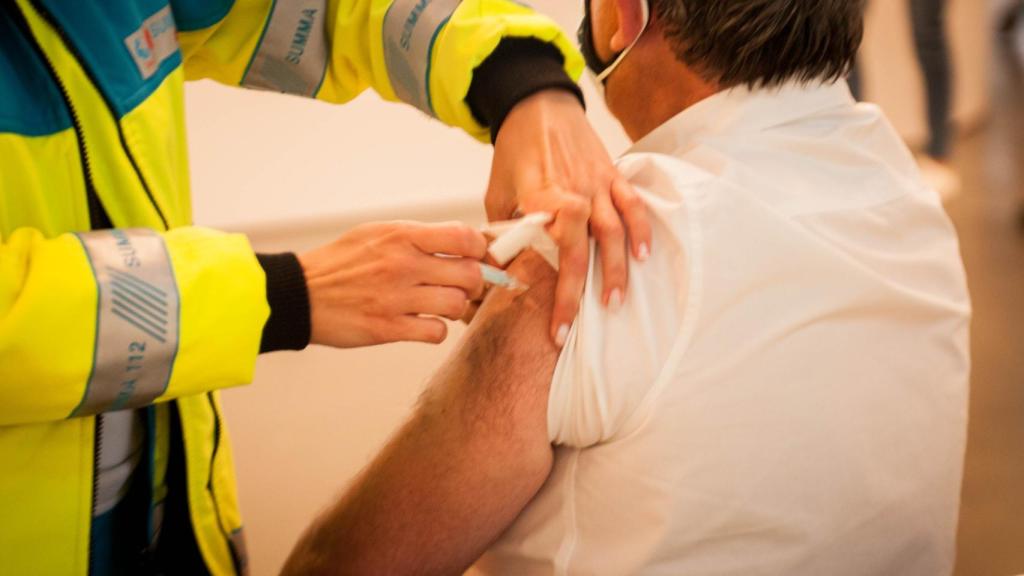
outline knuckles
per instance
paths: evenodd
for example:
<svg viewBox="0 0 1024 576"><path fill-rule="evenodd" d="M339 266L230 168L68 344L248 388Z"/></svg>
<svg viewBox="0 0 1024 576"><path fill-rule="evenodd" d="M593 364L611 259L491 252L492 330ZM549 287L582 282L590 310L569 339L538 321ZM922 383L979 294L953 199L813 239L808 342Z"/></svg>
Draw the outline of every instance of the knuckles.
<svg viewBox="0 0 1024 576"><path fill-rule="evenodd" d="M484 282L482 273L479 266L476 262L467 262L462 262L462 272L463 280L460 286L465 288L467 294L471 297L475 297L480 295L484 288Z"/></svg>
<svg viewBox="0 0 1024 576"><path fill-rule="evenodd" d="M434 320L426 324L424 329L423 340L426 342L434 344L439 344L443 342L447 336L447 326L441 320Z"/></svg>
<svg viewBox="0 0 1024 576"><path fill-rule="evenodd" d="M616 214L616 217L596 218L592 219L591 224L591 229L595 236L601 239L612 241L618 241L624 237L624 229Z"/></svg>
<svg viewBox="0 0 1024 576"><path fill-rule="evenodd" d="M425 313L436 313L436 315L452 318L458 318L465 312L467 305L467 300L466 295L461 289L445 287L435 288L435 304L436 310L426 311L422 311Z"/></svg>
<svg viewBox="0 0 1024 576"><path fill-rule="evenodd" d="M565 198L559 212L575 220L581 220L586 221L590 216L592 208L590 199L575 195Z"/></svg>
<svg viewBox="0 0 1024 576"><path fill-rule="evenodd" d="M452 232L455 236L455 241L461 249L461 254L471 257L478 258L482 258L486 252L487 245L484 237L482 233L467 226L461 226Z"/></svg>
<svg viewBox="0 0 1024 576"><path fill-rule="evenodd" d="M616 196L616 203L620 210L624 212L628 212L638 210L644 208L644 204L636 194L632 192L622 192Z"/></svg>
<svg viewBox="0 0 1024 576"><path fill-rule="evenodd" d="M365 330L369 336L371 341L378 344L393 342L400 337L396 328L392 323L385 320L380 320L372 317L369 322L366 323Z"/></svg>
<svg viewBox="0 0 1024 576"><path fill-rule="evenodd" d="M455 320L461 318L465 313L469 304L461 292L457 296L451 297L444 303L442 316Z"/></svg>

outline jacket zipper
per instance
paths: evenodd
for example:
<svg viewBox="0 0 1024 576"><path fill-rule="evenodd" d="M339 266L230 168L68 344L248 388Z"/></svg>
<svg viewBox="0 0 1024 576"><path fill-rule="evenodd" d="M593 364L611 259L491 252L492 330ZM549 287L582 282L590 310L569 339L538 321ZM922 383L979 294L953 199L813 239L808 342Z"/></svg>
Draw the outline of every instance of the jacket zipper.
<svg viewBox="0 0 1024 576"><path fill-rule="evenodd" d="M101 96L117 127L118 136L123 150L134 170L144 190L146 195L161 221L164 230L169 229L169 223L155 199L150 188L141 171L126 141L124 133L117 119L116 111L112 103L100 87L99 83L74 44L70 41L64 28L53 16L51 12L37 0L30 0L31 5L56 33L63 45L81 66L91 82ZM76 119L76 131L79 135L80 146L85 154L83 139ZM102 208L94 188L90 187L92 197L96 198L96 205ZM70 104L66 89L61 84L61 89L66 101ZM108 218L106 218L108 225L103 228L113 228ZM53 69L52 64L48 64L52 73ZM36 42L37 49L42 50ZM93 205L90 200L90 211Z"/></svg>
<svg viewBox="0 0 1024 576"><path fill-rule="evenodd" d="M20 9L14 7L13 11L24 33L40 55L57 86L71 117L77 140L84 177L90 217L91 229L105 229L114 227L95 190L88 153L80 120L66 87L56 72L54 65L38 43ZM99 85L77 50L67 37L66 32L47 9L36 0L30 0L32 5L42 17L55 31L65 47L81 65L92 83L98 90ZM214 417L214 449L211 457L207 488L213 501L219 528L224 532L220 511L213 485L214 462L218 453L222 434L220 416L212 396L207 394ZM102 445L103 425L103 414L95 417L93 476L91 514L95 516L98 487L97 479ZM118 133L123 149L143 187L147 196L162 222L165 229L169 228L168 221L157 203L128 146L122 129L118 124ZM116 118L115 108L104 93L99 90L112 117ZM89 574L93 573L94 551L90 550ZM230 543L230 535L224 533L225 538Z"/></svg>
<svg viewBox="0 0 1024 576"><path fill-rule="evenodd" d="M206 394L212 412L214 416L214 445L210 460L210 465L207 483L207 489L213 501L215 511L217 516L218 524L225 536L230 541L230 537L224 530L221 520L221 514L215 493L213 482L215 461L218 454L221 441L222 429L221 419L212 392Z"/></svg>
<svg viewBox="0 0 1024 576"><path fill-rule="evenodd" d="M27 21L18 7L10 5L10 11L20 29L39 55L58 88L66 108L69 112L76 138L87 198L91 229L100 229L111 228L112 224L100 200L95 188L88 152L85 142L84 133L77 111L70 98L67 88L57 73L55 67L32 33Z"/></svg>
<svg viewBox="0 0 1024 576"><path fill-rule="evenodd" d="M95 419L94 442L94 454L92 488L91 520L95 519L98 494L98 485L99 469L101 457L104 418L103 414L96 414ZM96 556L95 541L90 531L90 537L88 574L94 574L94 560Z"/></svg>
<svg viewBox="0 0 1024 576"><path fill-rule="evenodd" d="M215 461L219 452L222 436L222 430L221 417L215 402L212 391L206 394L210 406L214 416L214 447L211 455L209 472L207 482L207 489L212 500L218 526L228 545L235 567L236 573L242 573L241 567L242 561L232 541L231 536L224 527L220 507L217 499L213 482Z"/></svg>
<svg viewBox="0 0 1024 576"><path fill-rule="evenodd" d="M90 228L94 230L113 228L112 223L96 192L83 129L76 109L65 85L58 74L51 60L39 44L24 15L17 6L8 5L9 12L27 40L31 43L43 62L50 76L57 86L71 119L76 138L83 175L90 221ZM90 522L95 518L97 507L99 467L101 459L104 417L100 414L94 418L94 454L90 514ZM95 543L90 531L90 538L88 568L88 574L94 573Z"/></svg>

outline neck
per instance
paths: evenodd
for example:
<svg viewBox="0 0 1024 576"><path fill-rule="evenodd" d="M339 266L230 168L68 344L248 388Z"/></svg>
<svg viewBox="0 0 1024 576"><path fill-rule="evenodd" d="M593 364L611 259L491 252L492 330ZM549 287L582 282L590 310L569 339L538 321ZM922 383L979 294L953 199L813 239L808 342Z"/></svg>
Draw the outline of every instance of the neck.
<svg viewBox="0 0 1024 576"><path fill-rule="evenodd" d="M687 108L720 91L716 84L703 79L691 68L678 60L668 43L658 33L646 35L637 45L608 80L606 88L606 100L609 108L623 126L629 137L635 142Z"/></svg>

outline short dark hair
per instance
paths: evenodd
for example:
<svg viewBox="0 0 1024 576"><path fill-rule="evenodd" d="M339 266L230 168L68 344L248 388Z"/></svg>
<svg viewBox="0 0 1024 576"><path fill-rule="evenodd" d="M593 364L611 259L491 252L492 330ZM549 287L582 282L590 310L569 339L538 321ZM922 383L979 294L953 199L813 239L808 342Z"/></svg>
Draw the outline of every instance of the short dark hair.
<svg viewBox="0 0 1024 576"><path fill-rule="evenodd" d="M673 46L679 59L710 81L714 81L724 88L745 84L752 88L776 86L788 81L830 81L839 79L849 71L862 38L865 0L650 0L653 13L663 33Z"/></svg>

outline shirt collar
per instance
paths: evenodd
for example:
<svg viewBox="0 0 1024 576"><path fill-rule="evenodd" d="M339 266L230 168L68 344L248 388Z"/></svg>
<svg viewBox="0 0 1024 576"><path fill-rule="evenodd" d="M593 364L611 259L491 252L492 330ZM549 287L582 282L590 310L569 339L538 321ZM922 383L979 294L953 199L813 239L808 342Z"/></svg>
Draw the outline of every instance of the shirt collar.
<svg viewBox="0 0 1024 576"><path fill-rule="evenodd" d="M715 94L687 108L636 142L626 153L645 152L670 153L689 148L707 137L726 134L738 134L756 132L813 114L821 110L855 103L848 86L844 79L830 84L790 82L779 87L750 89L745 86L739 86Z"/></svg>

